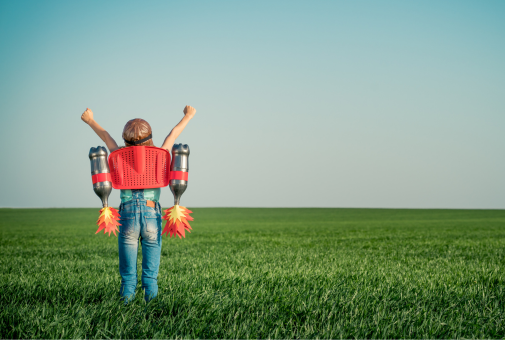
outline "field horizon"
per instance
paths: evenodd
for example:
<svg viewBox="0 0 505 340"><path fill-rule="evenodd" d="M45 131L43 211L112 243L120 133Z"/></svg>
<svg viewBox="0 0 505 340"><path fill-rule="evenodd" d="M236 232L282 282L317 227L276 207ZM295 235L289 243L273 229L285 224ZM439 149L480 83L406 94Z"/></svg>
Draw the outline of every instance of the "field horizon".
<svg viewBox="0 0 505 340"><path fill-rule="evenodd" d="M135 300L125 307L118 297L119 283L117 238L95 233L98 208L0 208L1 257L0 336L4 338L397 338L503 338L505 334L505 210L497 209L291 208L243 208L239 207L193 208L193 232L184 239L163 238L162 256L158 280L160 296L146 305L139 285Z"/></svg>
<svg viewBox="0 0 505 340"><path fill-rule="evenodd" d="M459 210L482 211L505 211L505 209L497 208L433 208L391 207L329 207L319 206L315 207L307 206L300 207L292 206L294 207L271 206L228 206L224 207L216 206L196 206L190 208L197 209L347 209L378 210L450 210L461 211ZM0 209L100 209L100 206L92 207L8 207L0 207ZM171 208L168 206L166 207L162 207L162 209L166 209ZM117 209L117 205L111 206Z"/></svg>

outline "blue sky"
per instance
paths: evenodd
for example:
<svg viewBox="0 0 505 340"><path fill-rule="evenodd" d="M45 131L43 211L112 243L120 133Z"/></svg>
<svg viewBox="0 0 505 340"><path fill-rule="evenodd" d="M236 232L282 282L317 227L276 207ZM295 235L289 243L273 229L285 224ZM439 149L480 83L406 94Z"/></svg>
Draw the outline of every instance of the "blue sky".
<svg viewBox="0 0 505 340"><path fill-rule="evenodd" d="M124 2L12 1L0 3L0 101L2 194L0 200L1 207L100 207L100 202L92 190L88 156L89 147L104 144L79 117L87 106L94 111L96 120L120 143L122 129L127 119L144 118L153 126L154 143L159 145L181 117L186 103L197 108L197 114L177 141L191 145L189 188L180 202L190 207L207 206L460 208L505 208L504 128L505 124L505 1L305 1ZM173 198L168 188L162 189L161 204L170 207ZM110 201L117 206L120 194L114 191Z"/></svg>

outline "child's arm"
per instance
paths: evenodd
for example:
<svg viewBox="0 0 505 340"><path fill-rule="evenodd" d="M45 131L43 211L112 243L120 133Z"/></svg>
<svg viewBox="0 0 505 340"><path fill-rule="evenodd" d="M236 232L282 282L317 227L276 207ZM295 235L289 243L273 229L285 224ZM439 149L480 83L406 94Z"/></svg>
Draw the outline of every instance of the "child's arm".
<svg viewBox="0 0 505 340"><path fill-rule="evenodd" d="M173 145L178 136L179 136L186 126L191 119L192 119L196 112L196 111L197 110L190 106L186 106L183 111L185 115L181 121L172 129L170 133L166 138L161 148L171 151Z"/></svg>
<svg viewBox="0 0 505 340"><path fill-rule="evenodd" d="M93 113L88 107L85 112L81 115L81 119L91 127L95 132L105 143L110 152L112 152L119 148L117 144L107 131L100 126L93 118Z"/></svg>

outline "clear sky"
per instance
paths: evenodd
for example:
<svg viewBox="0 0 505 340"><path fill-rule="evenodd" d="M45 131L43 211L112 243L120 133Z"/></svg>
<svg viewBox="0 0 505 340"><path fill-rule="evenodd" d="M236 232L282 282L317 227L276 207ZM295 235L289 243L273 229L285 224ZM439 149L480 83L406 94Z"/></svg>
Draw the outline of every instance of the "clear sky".
<svg viewBox="0 0 505 340"><path fill-rule="evenodd" d="M100 207L100 201L92 189L88 152L90 147L104 144L79 117L87 106L94 111L96 120L119 142L125 121L142 117L152 124L155 145L159 145L181 117L185 104L195 106L197 114L177 141L191 145L189 186L180 203L189 207L220 206L284 207L505 208L505 1L331 1L0 1L0 107L1 207ZM161 202L165 207L174 203L169 188L163 188ZM114 206L119 203L119 191L110 196Z"/></svg>

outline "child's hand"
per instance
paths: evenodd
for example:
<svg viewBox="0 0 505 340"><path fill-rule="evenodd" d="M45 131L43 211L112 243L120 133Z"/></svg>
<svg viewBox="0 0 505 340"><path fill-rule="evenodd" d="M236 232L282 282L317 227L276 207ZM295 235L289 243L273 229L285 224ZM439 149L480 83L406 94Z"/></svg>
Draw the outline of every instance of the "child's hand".
<svg viewBox="0 0 505 340"><path fill-rule="evenodd" d="M181 120L171 131L169 135L166 138L161 148L171 151L175 141L181 133L185 128L189 121L192 119L196 112L196 109L191 106L187 105L183 111L185 116Z"/></svg>
<svg viewBox="0 0 505 340"><path fill-rule="evenodd" d="M85 123L89 124L93 119L93 113L88 107L82 115L81 114L81 118Z"/></svg>
<svg viewBox="0 0 505 340"><path fill-rule="evenodd" d="M195 115L196 111L196 109L191 106L187 105L184 109L183 111L185 115L189 117L190 118L191 118Z"/></svg>

